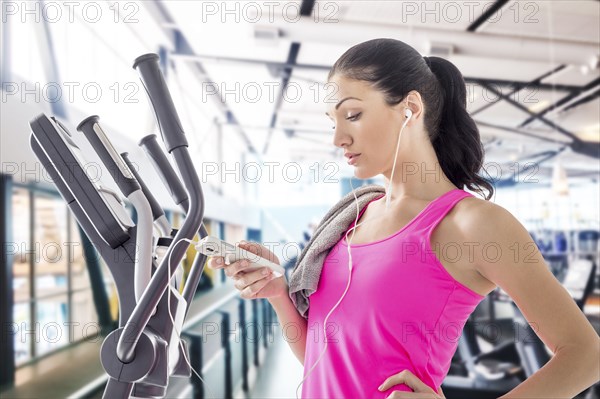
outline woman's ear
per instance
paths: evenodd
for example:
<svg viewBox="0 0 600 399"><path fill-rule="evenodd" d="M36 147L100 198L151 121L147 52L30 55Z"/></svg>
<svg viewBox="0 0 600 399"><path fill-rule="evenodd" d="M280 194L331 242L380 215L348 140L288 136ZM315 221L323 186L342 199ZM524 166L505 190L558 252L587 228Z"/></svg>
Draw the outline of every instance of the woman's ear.
<svg viewBox="0 0 600 399"><path fill-rule="evenodd" d="M422 99L420 93L414 90L406 95L405 99L401 102L403 111L401 115L406 116L405 110L409 109L411 113L411 119L414 120L418 119L422 115L423 106Z"/></svg>

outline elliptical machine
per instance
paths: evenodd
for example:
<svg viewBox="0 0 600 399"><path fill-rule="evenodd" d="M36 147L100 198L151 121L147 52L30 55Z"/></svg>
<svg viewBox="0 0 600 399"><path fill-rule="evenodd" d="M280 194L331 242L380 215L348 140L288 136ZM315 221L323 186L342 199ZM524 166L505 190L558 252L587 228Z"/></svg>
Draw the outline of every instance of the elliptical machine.
<svg viewBox="0 0 600 399"><path fill-rule="evenodd" d="M83 133L98 155L123 195L131 201L137 213L137 225L129 216L119 195L88 176L86 172L86 161L67 128L58 119L41 114L30 122L32 133L30 139L31 148L46 170L82 228L106 263L112 275L118 292L119 304L119 325L104 340L100 354L103 367L109 378L102 398L161 398L165 396L170 376L191 377L187 347L179 335L202 272L207 256L197 253L182 293L180 295L181 271L178 267L192 239L198 232L202 239L207 233L203 226L204 202L201 185L187 148L188 144L164 78L159 68L157 54L147 54L136 58L133 67L138 71L155 113L165 147L174 159L181 181L157 143L155 135L146 136L140 143L175 201L188 214L179 231L171 229L162 209L136 171L127 153L118 154L96 116L85 118L76 129Z"/></svg>

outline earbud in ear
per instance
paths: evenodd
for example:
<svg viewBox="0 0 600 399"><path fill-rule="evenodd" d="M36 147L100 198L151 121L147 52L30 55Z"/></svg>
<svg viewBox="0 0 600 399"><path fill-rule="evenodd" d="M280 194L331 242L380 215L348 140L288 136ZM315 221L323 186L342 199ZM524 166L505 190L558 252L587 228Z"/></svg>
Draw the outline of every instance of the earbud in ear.
<svg viewBox="0 0 600 399"><path fill-rule="evenodd" d="M406 108L405 111L405 117L408 119L410 119L412 115L412 110L410 108Z"/></svg>

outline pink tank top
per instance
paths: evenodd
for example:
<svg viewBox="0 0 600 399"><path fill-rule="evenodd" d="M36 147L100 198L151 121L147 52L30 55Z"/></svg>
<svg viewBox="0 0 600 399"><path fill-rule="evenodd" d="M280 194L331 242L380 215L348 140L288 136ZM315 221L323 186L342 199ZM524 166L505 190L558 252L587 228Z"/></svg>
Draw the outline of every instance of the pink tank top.
<svg viewBox="0 0 600 399"><path fill-rule="evenodd" d="M406 384L398 384L381 393L377 388L389 377L405 369L409 370L430 387L437 391L446 375L465 323L474 309L484 297L455 280L440 262L431 248L430 239L433 230L458 201L472 194L460 189L454 189L433 200L407 225L392 235L374 242L351 245L353 265L352 279L346 295L327 321L327 351L302 385L302 398L385 398L395 390L412 392ZM348 282L348 260L347 245L344 234L325 259L317 290L310 297L304 371L304 377L318 359L324 347L323 324L326 316L342 295ZM456 253L456 248L442 248L450 253ZM361 216L368 204L360 211Z"/></svg>

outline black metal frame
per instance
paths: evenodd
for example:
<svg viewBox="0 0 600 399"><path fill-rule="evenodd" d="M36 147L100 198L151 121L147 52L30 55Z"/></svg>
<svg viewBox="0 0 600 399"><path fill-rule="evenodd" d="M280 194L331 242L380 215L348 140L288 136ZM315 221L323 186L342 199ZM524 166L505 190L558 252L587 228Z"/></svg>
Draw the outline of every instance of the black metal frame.
<svg viewBox="0 0 600 399"><path fill-rule="evenodd" d="M2 255L0 279L0 295L2 295L2 299L0 307L0 324L2 327L2 339L0 343L1 352L4 354L12 354L7 358L5 357L0 368L0 386L10 386L14 385L15 379L15 371L16 367L14 357L14 344L13 335L9 334L8 327L13 325L13 288L12 266L12 257L6 249L6 244L12 242L12 194L13 186L12 177L4 174L0 174L0 227L0 241L2 244Z"/></svg>

